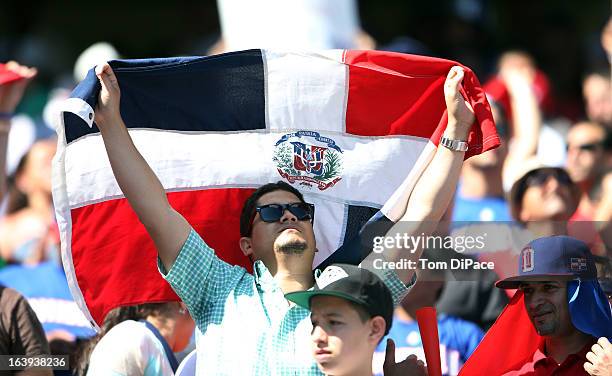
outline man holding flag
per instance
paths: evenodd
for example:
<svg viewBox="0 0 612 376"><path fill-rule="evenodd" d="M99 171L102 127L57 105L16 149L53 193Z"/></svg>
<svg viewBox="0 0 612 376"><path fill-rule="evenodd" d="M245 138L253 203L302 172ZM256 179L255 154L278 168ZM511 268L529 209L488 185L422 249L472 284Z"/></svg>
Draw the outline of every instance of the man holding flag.
<svg viewBox="0 0 612 376"><path fill-rule="evenodd" d="M205 347L206 359L197 359L206 373L249 374L320 374L307 349L311 327L307 310L289 304L282 294L313 287L312 264L316 247L312 225L313 211L303 200L300 193L286 184L266 186L252 202L251 211L242 214L249 217L248 234L240 239L240 249L255 260L253 275L248 274L244 268L229 265L218 259L182 216L169 205L162 185L134 146L121 117L119 109L120 90L117 80L109 64L97 66L96 72L102 86L95 115L117 182L156 245L160 271L187 305L203 335L200 345ZM456 66L449 73L444 88L449 121L445 133L447 147L440 147L414 189L405 209L403 220L421 221L413 233L427 233L443 213L453 193L465 152L464 147L474 116L459 92L464 70ZM396 302L404 295L405 285L391 272L385 270L384 275ZM412 279L413 270L400 270L399 276L404 283ZM406 256L395 249L390 261ZM412 259L418 259L420 252L407 254Z"/></svg>

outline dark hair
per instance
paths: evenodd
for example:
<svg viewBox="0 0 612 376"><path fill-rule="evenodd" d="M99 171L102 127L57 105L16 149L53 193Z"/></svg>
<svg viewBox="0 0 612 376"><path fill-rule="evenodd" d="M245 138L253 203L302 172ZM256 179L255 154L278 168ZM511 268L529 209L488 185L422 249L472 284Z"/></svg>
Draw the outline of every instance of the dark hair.
<svg viewBox="0 0 612 376"><path fill-rule="evenodd" d="M23 174L26 165L30 154L30 150L27 153L23 155L18 164L15 170L12 175L8 177L7 182L7 209L6 214L12 214L20 210L29 206L29 201L27 195L23 192L17 187L17 180L21 174Z"/></svg>
<svg viewBox="0 0 612 376"><path fill-rule="evenodd" d="M260 187L246 200L243 206L240 218L240 235L244 237L250 236L251 232L251 222L259 199L265 194L279 190L286 191L295 195L301 202L305 203L303 196L296 188L282 181L278 181L275 183L269 183Z"/></svg>
<svg viewBox="0 0 612 376"><path fill-rule="evenodd" d="M357 313L362 323L366 323L370 319L377 316L384 317L379 315L373 315L362 305L352 301L346 300L350 305ZM384 335L380 338L378 343L380 344L384 338L389 332L392 324L392 322L387 322L387 320L384 320L386 325Z"/></svg>
<svg viewBox="0 0 612 376"><path fill-rule="evenodd" d="M602 141L602 145L605 152L612 152L612 130L602 125L602 127L604 131L604 137Z"/></svg>

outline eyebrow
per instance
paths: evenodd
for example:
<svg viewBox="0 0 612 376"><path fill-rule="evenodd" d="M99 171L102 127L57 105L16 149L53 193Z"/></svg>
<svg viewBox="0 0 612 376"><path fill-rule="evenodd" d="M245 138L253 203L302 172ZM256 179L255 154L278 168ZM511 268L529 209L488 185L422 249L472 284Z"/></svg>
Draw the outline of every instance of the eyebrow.
<svg viewBox="0 0 612 376"><path fill-rule="evenodd" d="M319 315L328 318L339 318L343 317L342 314L334 312L329 312L331 313L324 313ZM317 316L313 311L311 314L311 317L315 317Z"/></svg>

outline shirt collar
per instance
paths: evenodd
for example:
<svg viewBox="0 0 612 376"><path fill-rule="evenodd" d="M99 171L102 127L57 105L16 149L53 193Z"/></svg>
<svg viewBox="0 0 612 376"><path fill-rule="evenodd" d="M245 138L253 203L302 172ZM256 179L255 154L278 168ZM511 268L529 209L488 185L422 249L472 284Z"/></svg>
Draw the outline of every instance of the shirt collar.
<svg viewBox="0 0 612 376"><path fill-rule="evenodd" d="M567 358L560 364L562 364L573 357L577 357L580 359L586 360L586 355L590 350L592 346L597 340L594 338L586 344L578 353L569 354ZM545 350L545 341L543 337L537 349L535 352L532 360L534 364L543 360L549 358L544 352ZM553 360L553 358L549 359Z"/></svg>
<svg viewBox="0 0 612 376"><path fill-rule="evenodd" d="M257 283L260 284L263 282L270 281L268 280L274 279L273 278L267 267L265 265L261 260L256 260L253 265L253 271L254 277Z"/></svg>

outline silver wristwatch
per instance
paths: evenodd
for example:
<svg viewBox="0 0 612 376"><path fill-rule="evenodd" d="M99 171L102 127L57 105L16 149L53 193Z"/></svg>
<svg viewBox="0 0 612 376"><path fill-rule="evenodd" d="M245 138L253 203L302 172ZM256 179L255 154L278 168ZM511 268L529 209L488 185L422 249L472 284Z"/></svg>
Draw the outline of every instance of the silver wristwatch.
<svg viewBox="0 0 612 376"><path fill-rule="evenodd" d="M464 141L450 139L444 136L442 136L440 140L440 144L451 150L456 151L467 151L468 149L468 143Z"/></svg>

